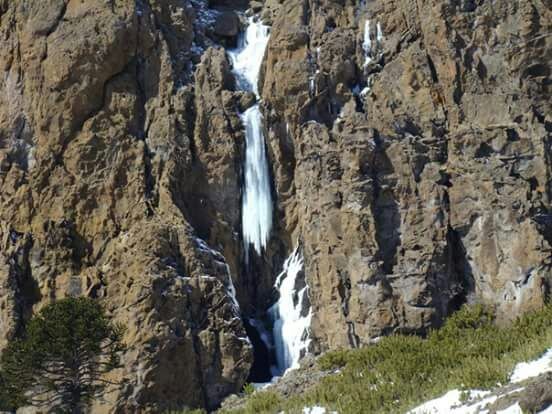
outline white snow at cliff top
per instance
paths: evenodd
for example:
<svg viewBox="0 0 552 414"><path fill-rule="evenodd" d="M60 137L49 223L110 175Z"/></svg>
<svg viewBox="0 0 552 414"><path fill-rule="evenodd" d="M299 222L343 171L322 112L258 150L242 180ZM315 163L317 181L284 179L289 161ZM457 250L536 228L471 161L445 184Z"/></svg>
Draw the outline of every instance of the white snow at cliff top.
<svg viewBox="0 0 552 414"><path fill-rule="evenodd" d="M528 362L524 362L517 364L509 380L514 383L520 382L524 380L547 372L552 371L552 348L551 348L538 359L533 361Z"/></svg>

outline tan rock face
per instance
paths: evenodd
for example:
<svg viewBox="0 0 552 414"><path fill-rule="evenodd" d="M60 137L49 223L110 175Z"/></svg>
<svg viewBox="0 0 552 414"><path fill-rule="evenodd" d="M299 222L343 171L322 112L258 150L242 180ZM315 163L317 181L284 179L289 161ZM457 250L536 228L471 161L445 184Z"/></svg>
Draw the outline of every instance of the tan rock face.
<svg viewBox="0 0 552 414"><path fill-rule="evenodd" d="M232 45L240 19L234 14L246 1L119 0L0 0L0 347L23 330L31 313L50 301L70 295L88 295L101 301L116 320L127 325L125 365L112 376L123 383L94 408L99 412L159 412L188 406L213 408L228 394L238 391L247 379L254 355L240 316L259 315L274 299L273 283L283 261L298 241L302 247L313 312L313 351L365 344L378 335L399 331L420 333L437 324L464 302L479 301L496 305L504 321L544 303L552 276L552 128L551 109L552 13L549 2L409 0L339 1L271 0L249 4L273 28L259 81L275 199L274 231L265 257L253 257L245 267L240 230L244 134L239 115L256 101L254 95L235 91L235 81L223 45ZM371 54L367 60L363 43L365 20L370 19Z"/></svg>
<svg viewBox="0 0 552 414"><path fill-rule="evenodd" d="M551 186L550 60L552 56L551 9L544 1L524 4L432 1L373 1L364 6L351 2L286 2L277 10L267 55L263 91L269 123L269 146L278 198L281 240L300 240L305 253L306 270L314 312L312 331L318 350L369 343L369 338L393 331L420 332L436 324L465 301L480 301L496 305L503 320L543 304L552 277ZM366 19L370 20L372 47L371 61L366 65L362 44ZM378 44L377 23L384 35Z"/></svg>
<svg viewBox="0 0 552 414"><path fill-rule="evenodd" d="M246 380L252 361L252 348L245 332L233 294L232 277L236 277L239 260L239 237L233 235L239 224L239 173L240 141L231 134L240 127L234 98L229 104L224 98L233 84L223 51L206 52L208 71L199 67L195 83L204 94L193 95L192 62L200 57L192 48L192 40L208 47L201 25L194 27L194 10L179 1L19 1L2 3L0 19L0 165L0 272L2 317L0 326L2 345L20 331L32 312L48 302L69 295L88 295L100 299L115 320L128 327L124 338L130 350L123 356L124 368L112 375L123 386L110 392L105 403L94 408L99 412L163 411L185 407L215 407L227 394L238 391ZM205 225L197 222L197 206L205 204ZM211 108L221 109L220 119L208 116ZM217 250L235 252L228 262ZM201 185L206 199L194 196ZM234 130L225 124L232 117Z"/></svg>

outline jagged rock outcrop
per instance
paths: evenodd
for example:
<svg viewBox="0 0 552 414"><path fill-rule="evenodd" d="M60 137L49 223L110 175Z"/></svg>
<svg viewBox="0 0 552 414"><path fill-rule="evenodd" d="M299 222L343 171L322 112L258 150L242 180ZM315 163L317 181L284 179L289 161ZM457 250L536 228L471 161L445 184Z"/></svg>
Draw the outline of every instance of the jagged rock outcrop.
<svg viewBox="0 0 552 414"><path fill-rule="evenodd" d="M200 68L194 85L202 94L194 94L193 70L203 51L213 43L205 34L215 15L204 6L178 1L107 1L56 0L41 2L21 0L0 5L0 50L0 272L2 316L0 335L3 344L19 332L32 312L49 301L69 295L87 295L100 299L114 319L126 325L125 341L129 348L123 357L124 367L112 376L122 384L95 407L95 411L161 411L186 407L214 407L229 393L238 391L247 378L252 361L252 348L241 321L231 277L235 277L237 253L228 262L218 251L240 245L233 233L239 224L239 171L240 141L228 134L226 114L218 121L209 111L222 109L219 95L232 94L228 66L222 51L208 51L209 72ZM211 215L205 214L207 225L202 227L193 208L203 204ZM206 202L195 192L198 185L205 185ZM223 77L208 81L218 66ZM221 154L219 171L210 161ZM236 109L231 111L237 131L239 122ZM208 164L207 173L198 167L204 162Z"/></svg>
<svg viewBox="0 0 552 414"><path fill-rule="evenodd" d="M253 353L241 319L263 313L274 298L273 283L287 254L300 242L313 312L311 332L313 351L366 344L375 336L398 331L420 333L437 324L467 300L495 304L504 321L544 303L552 280L552 120L551 116L552 6L549 0L511 1L377 0L269 0L265 2L234 0L0 0L0 348L22 331L32 312L51 300L69 295L88 295L102 301L115 320L127 326L124 367L112 376L123 383L94 408L99 411L133 412L216 406L226 395L239 390L248 377ZM224 47L233 47L247 6L273 28L259 83L274 188L275 212L273 233L266 254L244 263L241 229L242 165L245 141L239 113L255 103L255 95L238 91Z"/></svg>
<svg viewBox="0 0 552 414"><path fill-rule="evenodd" d="M551 5L547 1L511 2L378 1L350 2L297 0L284 2L276 13L264 68L263 91L269 131L269 145L277 192L281 241L302 240L314 314L312 333L320 349L367 344L370 338L391 331L420 332L435 325L464 302L472 300L495 304L505 320L543 304L551 278L551 177L550 60L552 56ZM366 19L371 33L368 53L364 38Z"/></svg>

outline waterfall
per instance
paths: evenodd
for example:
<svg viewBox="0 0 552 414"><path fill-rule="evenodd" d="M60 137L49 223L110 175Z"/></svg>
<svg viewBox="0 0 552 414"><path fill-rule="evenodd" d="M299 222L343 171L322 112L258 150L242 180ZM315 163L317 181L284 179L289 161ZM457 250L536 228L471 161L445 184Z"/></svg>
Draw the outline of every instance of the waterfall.
<svg viewBox="0 0 552 414"><path fill-rule="evenodd" d="M369 65L374 59L374 58L379 59L381 56L383 45L384 40L382 27L380 22L376 22L376 26L375 47L374 47L372 38L370 20L365 20L363 40L362 46L364 53L365 60L364 65L365 67Z"/></svg>
<svg viewBox="0 0 552 414"><path fill-rule="evenodd" d="M302 271L303 267L303 259L298 246L284 263L283 270L277 278L275 285L280 295L279 299L269 310L269 315L273 323L273 334L277 365L274 375L281 375L288 369L298 368L300 359L307 351L310 343L309 330L312 315L308 293L308 287Z"/></svg>
<svg viewBox="0 0 552 414"><path fill-rule="evenodd" d="M363 49L365 54L365 59L364 66L366 66L371 62L372 44L370 32L370 20L367 19L365 22L364 31Z"/></svg>
<svg viewBox="0 0 552 414"><path fill-rule="evenodd" d="M381 26L381 25L378 21L377 26L376 39L378 47L381 47L383 42L383 32Z"/></svg>
<svg viewBox="0 0 552 414"><path fill-rule="evenodd" d="M368 67L373 63L380 64L383 56L383 43L384 39L382 27L380 22L376 22L375 38L374 40L371 31L371 24L369 19L365 19L362 48L364 52L364 68ZM366 80L366 86L361 89L361 85L357 84L353 89L353 94L364 99L371 90L372 82L372 77L370 73Z"/></svg>
<svg viewBox="0 0 552 414"><path fill-rule="evenodd" d="M269 351L274 350L276 355L276 365L271 369L274 376L283 374L287 369L298 367L300 358L307 352L310 341L308 331L311 319L310 302L308 296L308 290L302 270L303 259L297 247L284 263L283 270L276 279L275 286L279 293L279 300L267 311L273 327L271 331L263 328L263 322L251 318L248 323L259 333L260 339ZM263 131L263 120L259 104L257 103L240 115L246 133L246 152L244 169L245 179L242 202L242 231L247 262L250 245L260 256L268 241L272 225L272 203L268 164ZM258 78L269 36L269 28L253 17L249 17L246 31L240 36L237 48L228 52L238 84L239 89L253 92L260 99L258 88Z"/></svg>
<svg viewBox="0 0 552 414"><path fill-rule="evenodd" d="M246 261L250 244L254 247L258 254L261 254L268 241L272 225L272 204L268 165L265 147L265 140L263 132L263 121L258 102L240 115L246 134L245 181L242 203L242 231L246 256ZM239 87L243 90L254 92L259 100L258 78L262 62L269 37L269 27L251 17L245 33L240 36L237 48L228 52L233 66L233 71L237 79Z"/></svg>

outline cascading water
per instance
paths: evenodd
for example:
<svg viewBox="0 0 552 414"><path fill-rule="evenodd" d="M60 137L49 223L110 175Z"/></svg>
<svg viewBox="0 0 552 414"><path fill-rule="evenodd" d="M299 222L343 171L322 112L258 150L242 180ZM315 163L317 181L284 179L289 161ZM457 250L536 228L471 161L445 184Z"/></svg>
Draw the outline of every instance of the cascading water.
<svg viewBox="0 0 552 414"><path fill-rule="evenodd" d="M275 286L279 293L279 299L268 311L268 316L271 320L273 328L271 332L263 327L262 320L248 319L251 335L258 337L257 354L268 362L275 358L276 362L271 371L273 376L281 375L288 369L299 366L299 359L307 352L310 341L308 333L311 318L310 303L304 276L302 272L303 260L297 247L284 264L283 270L277 278ZM250 245L260 256L268 241L272 225L272 203L268 164L266 153L262 114L258 102L240 115L246 134L245 183L242 204L242 231L247 262ZM259 101L258 77L269 37L269 28L251 16L245 33L239 38L239 43L236 49L228 51L240 89L254 92Z"/></svg>
<svg viewBox="0 0 552 414"><path fill-rule="evenodd" d="M366 19L364 26L364 31L362 47L364 52L365 59L364 66L368 66L375 59L379 59L381 56L383 41L384 40L383 35L382 27L380 22L376 23L375 43L375 47L374 47L371 30L371 25L370 20Z"/></svg>
<svg viewBox="0 0 552 414"><path fill-rule="evenodd" d="M282 375L288 369L298 368L300 358L307 352L310 341L309 330L312 314L306 281L302 273L303 259L298 246L284 263L283 270L277 278L275 285L280 295L279 299L269 310L269 315L273 323L273 334L277 365L273 371L273 375Z"/></svg>
<svg viewBox="0 0 552 414"><path fill-rule="evenodd" d="M369 19L366 19L364 25L364 30L362 48L364 52L364 68L368 67L373 63L378 63L381 61L383 54L383 42L384 40L382 28L380 21L376 23L375 40L375 45L374 42L373 35L371 31L371 24ZM360 84L356 85L353 90L353 93L363 98L370 92L372 81L371 75L369 75L366 80L366 86L361 90Z"/></svg>
<svg viewBox="0 0 552 414"><path fill-rule="evenodd" d="M365 55L365 59L364 66L366 66L371 62L372 44L370 30L370 20L367 19L365 22L364 31L364 37L363 44L362 44Z"/></svg>
<svg viewBox="0 0 552 414"><path fill-rule="evenodd" d="M245 183L242 201L242 231L247 261L249 247L251 244L259 255L267 244L272 225L272 206L271 191L263 130L262 116L258 102L240 115L246 134ZM258 85L258 77L269 37L269 27L251 17L245 33L239 39L238 48L228 51L240 89L254 92L259 100Z"/></svg>
<svg viewBox="0 0 552 414"><path fill-rule="evenodd" d="M383 42L383 32L381 26L381 25L378 21L377 25L376 38L378 46L380 48Z"/></svg>

